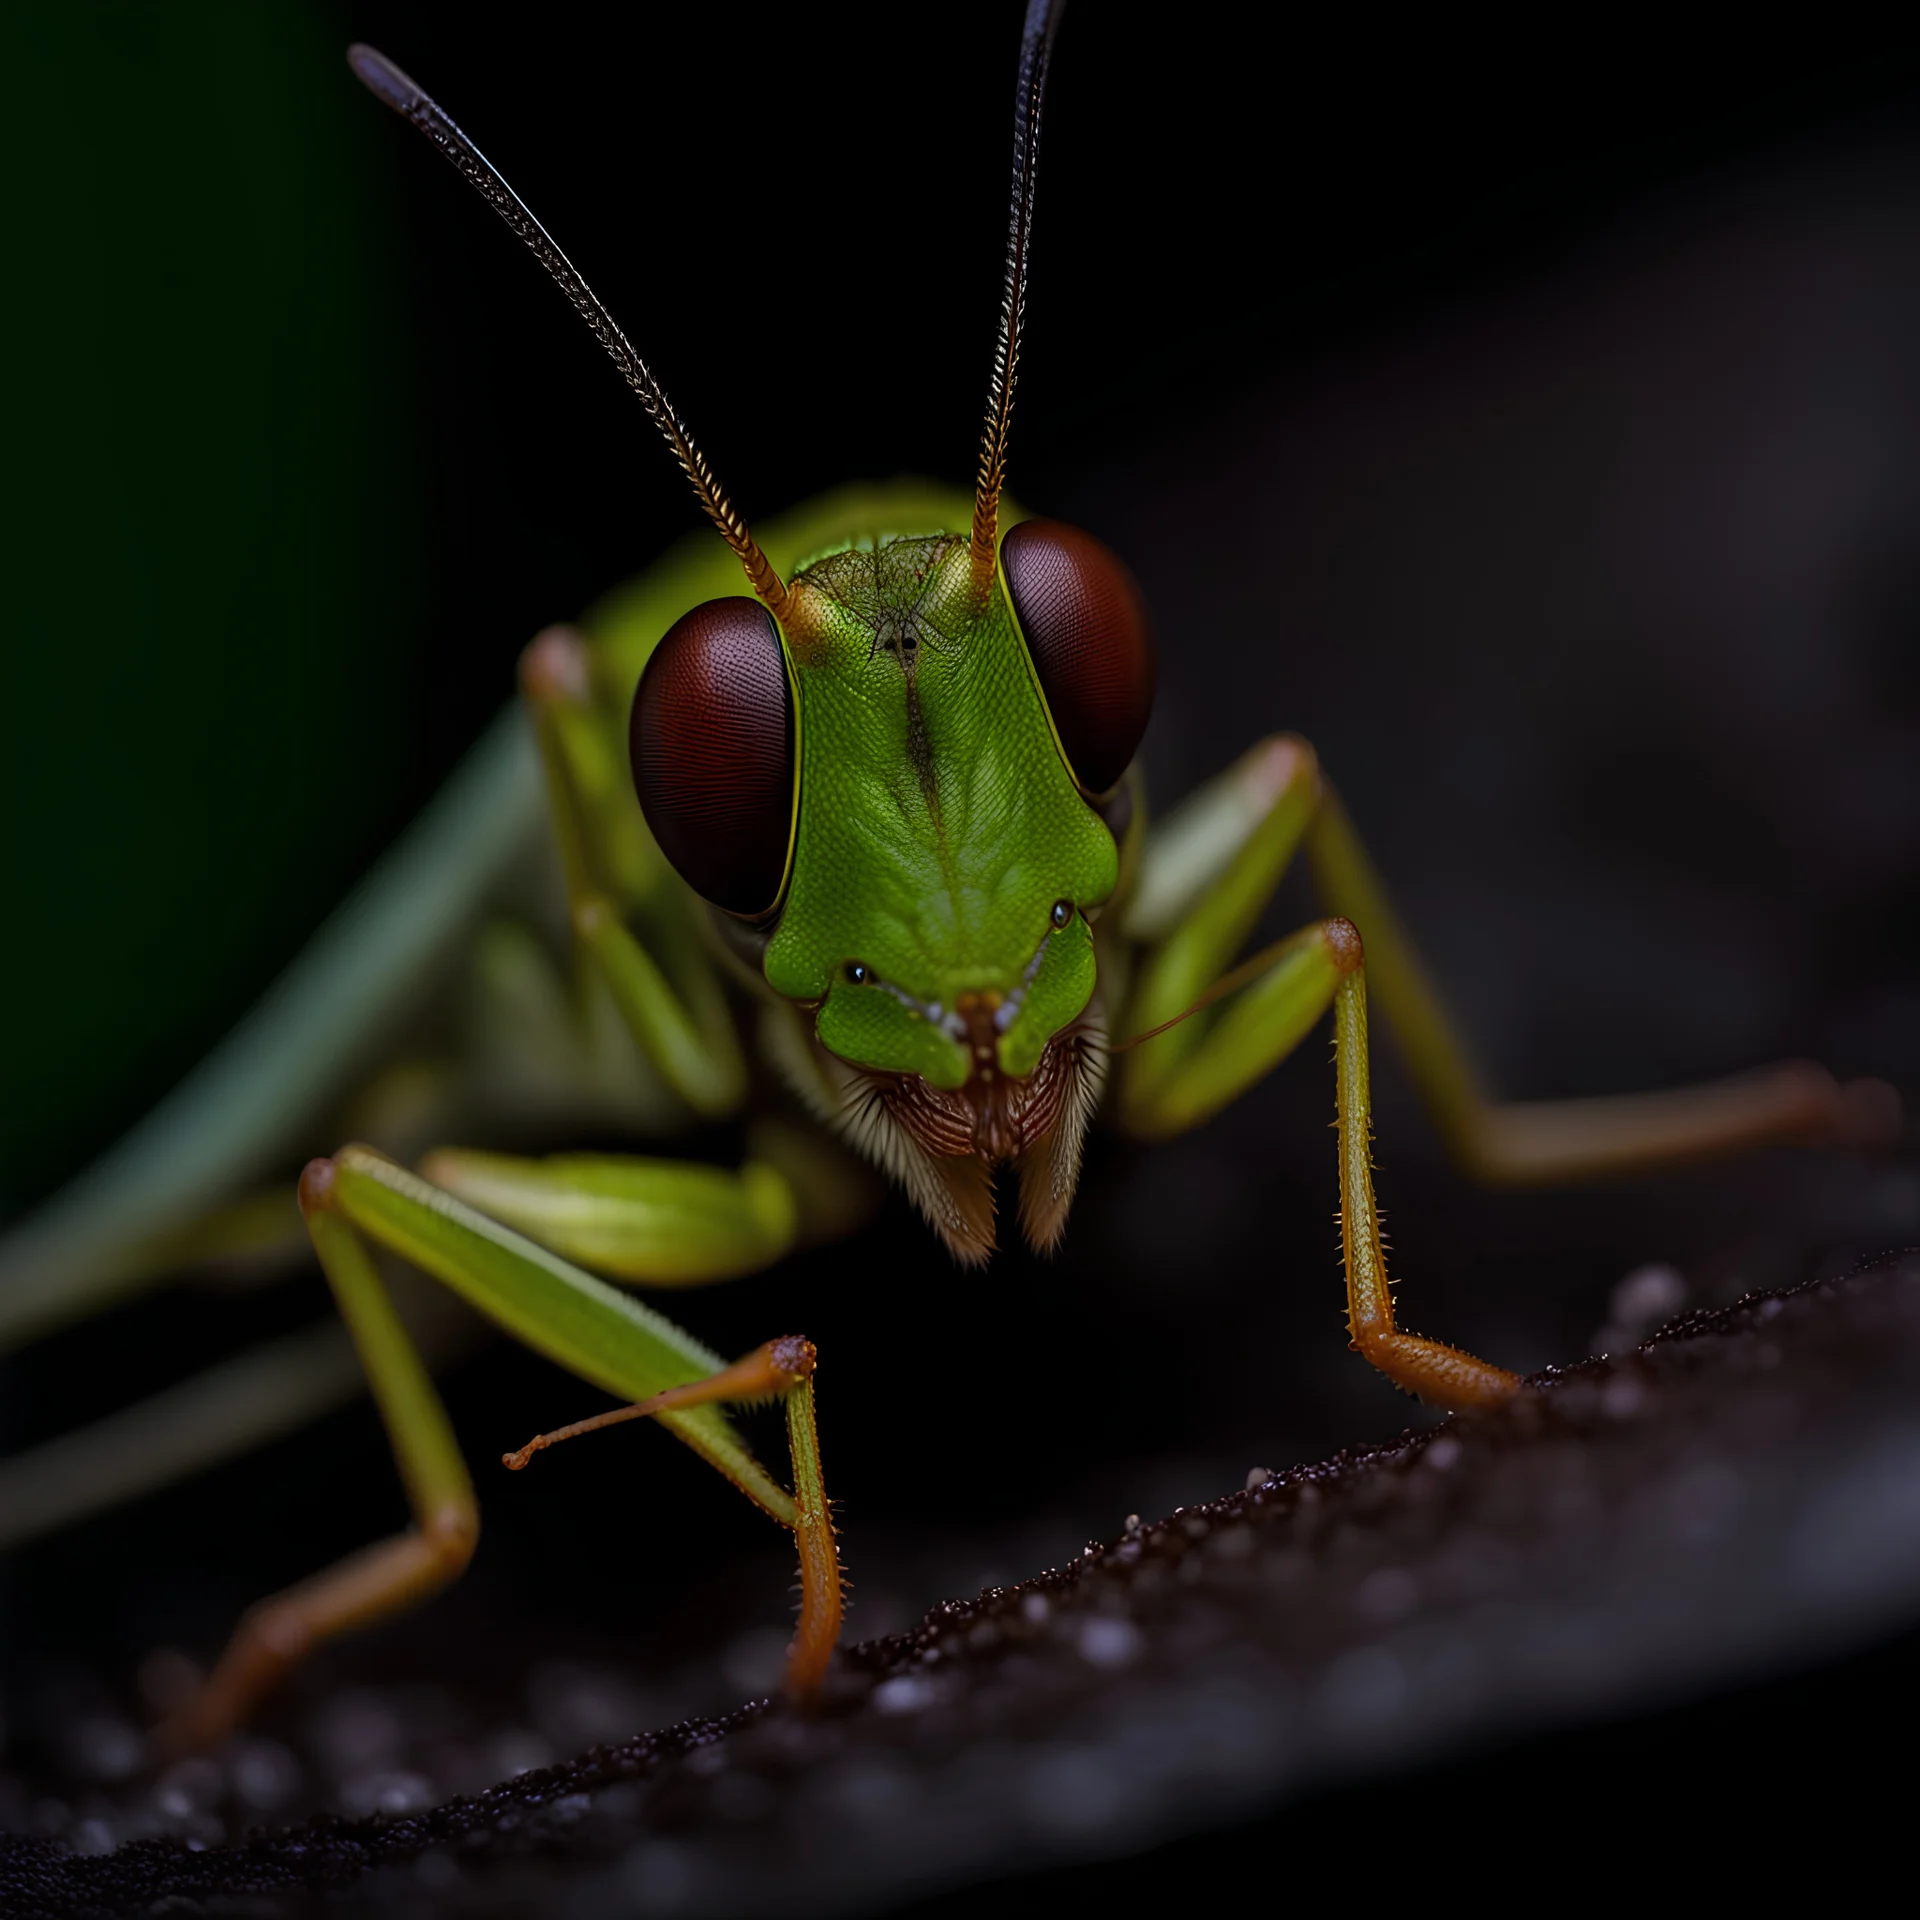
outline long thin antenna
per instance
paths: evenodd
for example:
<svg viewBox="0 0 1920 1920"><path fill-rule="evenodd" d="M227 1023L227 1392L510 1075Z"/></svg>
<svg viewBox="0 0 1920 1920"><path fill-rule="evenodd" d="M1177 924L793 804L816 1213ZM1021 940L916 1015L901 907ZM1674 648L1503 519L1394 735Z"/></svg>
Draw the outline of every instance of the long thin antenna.
<svg viewBox="0 0 1920 1920"><path fill-rule="evenodd" d="M365 44L349 48L348 63L368 89L422 132L538 258L614 361L665 438L710 519L740 560L755 593L777 618L785 606L788 591L713 475L705 457L681 423L660 384L575 267L508 184L439 105L386 57Z"/></svg>
<svg viewBox="0 0 1920 1920"><path fill-rule="evenodd" d="M998 506L1005 478L1006 448L1015 388L1026 291L1027 261L1032 224L1042 104L1051 47L1066 0L1028 0L1016 90L1013 173L1008 250L997 339L978 469L971 539L971 572L975 599L984 599L993 575L997 551Z"/></svg>

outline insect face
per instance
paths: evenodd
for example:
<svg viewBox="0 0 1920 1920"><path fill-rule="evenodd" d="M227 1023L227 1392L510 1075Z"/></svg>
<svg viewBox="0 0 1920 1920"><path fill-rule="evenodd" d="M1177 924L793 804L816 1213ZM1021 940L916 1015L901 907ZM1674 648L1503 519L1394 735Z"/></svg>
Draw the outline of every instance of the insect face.
<svg viewBox="0 0 1920 1920"><path fill-rule="evenodd" d="M1019 1078L1031 1072L1048 1040L1084 1010L1095 987L1091 934L1079 910L1098 908L1118 877L1115 841L1063 763L1018 625L997 582L977 601L965 537L945 534L866 540L820 558L794 576L781 624L793 665L802 752L798 830L789 889L764 954L765 979L781 996L817 1008L817 1038L843 1061L953 1090L982 1075Z"/></svg>
<svg viewBox="0 0 1920 1920"><path fill-rule="evenodd" d="M890 1142L873 1142L937 1218L977 1213L949 1242L965 1253L990 1245L990 1169L1010 1163L1048 1200L1037 1232L1049 1239L1064 1216L1083 1113L1099 1090L1097 968L1090 922L1117 882L1119 851L1088 784L1117 782L1144 722L1150 674L1137 595L1116 561L1087 536L1046 524L1011 546L1027 598L1031 643L998 571L981 594L966 534L876 535L845 543L795 570L777 618L747 598L708 601L671 625L639 679L630 730L635 784L654 836L683 878L718 908L755 919L765 982L795 1009Z"/></svg>

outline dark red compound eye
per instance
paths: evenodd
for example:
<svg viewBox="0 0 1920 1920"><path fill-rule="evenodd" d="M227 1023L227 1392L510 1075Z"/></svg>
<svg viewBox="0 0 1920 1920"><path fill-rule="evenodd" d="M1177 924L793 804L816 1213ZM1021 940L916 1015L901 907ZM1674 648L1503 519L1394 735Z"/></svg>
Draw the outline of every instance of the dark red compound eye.
<svg viewBox="0 0 1920 1920"><path fill-rule="evenodd" d="M1000 557L1013 603L1070 768L1084 792L1103 795L1117 784L1135 754L1150 714L1156 677L1147 614L1137 585L1120 560L1092 536L1059 522L1028 520L1012 528L1001 542Z"/></svg>
<svg viewBox="0 0 1920 1920"><path fill-rule="evenodd" d="M731 913L752 917L774 907L784 878L794 800L794 732L790 693L778 632L771 616L755 599L731 597L704 603L679 619L654 650L636 690L630 725L630 752L635 787L649 827L673 867L702 897Z"/></svg>

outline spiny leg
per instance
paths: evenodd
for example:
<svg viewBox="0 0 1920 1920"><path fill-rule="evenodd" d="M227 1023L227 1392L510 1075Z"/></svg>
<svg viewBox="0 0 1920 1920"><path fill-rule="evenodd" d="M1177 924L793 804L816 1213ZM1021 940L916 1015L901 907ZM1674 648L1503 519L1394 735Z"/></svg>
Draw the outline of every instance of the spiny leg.
<svg viewBox="0 0 1920 1920"><path fill-rule="evenodd" d="M1397 1385L1433 1404L1455 1411L1498 1404L1520 1390L1520 1377L1456 1348L1397 1329L1372 1178L1370 1088L1365 965L1361 937L1348 920L1327 922L1330 946L1340 971L1334 995L1336 1102L1343 1248L1350 1334L1355 1348Z"/></svg>
<svg viewBox="0 0 1920 1920"><path fill-rule="evenodd" d="M1458 1160L1484 1179L1524 1183L1619 1171L1729 1153L1775 1142L1871 1146L1886 1144L1898 1130L1898 1098L1886 1083L1870 1080L1841 1085L1828 1070L1811 1061L1787 1061L1708 1083L1633 1095L1521 1103L1498 1103L1484 1090L1340 801L1327 789L1309 831L1306 846L1318 888L1327 905L1362 927L1380 1000L1425 1105Z"/></svg>
<svg viewBox="0 0 1920 1920"><path fill-rule="evenodd" d="M1128 930L1158 943L1144 966L1127 1027L1137 1034L1179 1016L1216 985L1217 975L1241 944L1295 849L1303 842L1325 905L1363 930L1374 987L1424 1104L1456 1159L1482 1179L1520 1183L1626 1170L1733 1152L1775 1141L1878 1146L1893 1137L1898 1127L1898 1097L1879 1080L1839 1085L1827 1070L1811 1062L1789 1062L1701 1085L1636 1095L1544 1102L1498 1103L1485 1091L1337 797L1325 783L1308 743L1284 734L1261 743L1170 817L1146 851ZM1123 1090L1141 1092L1205 1031L1200 1025L1150 1066L1160 1040L1125 1075Z"/></svg>
<svg viewBox="0 0 1920 1920"><path fill-rule="evenodd" d="M342 1326L331 1322L211 1367L131 1407L0 1462L0 1546L19 1544L302 1426L364 1390L365 1373ZM874 1184L863 1168L824 1136L769 1115L749 1129L749 1163L736 1174L668 1162L634 1162L662 1169L657 1191L633 1217L602 1222L613 1243L602 1263L590 1241L595 1198L588 1190L550 1192L547 1205L589 1231L579 1246L504 1205L491 1209L561 1252L617 1275L657 1284L694 1284L759 1270L780 1256L792 1237L783 1227L798 1202L800 1240L811 1243L851 1233L877 1203ZM578 1009L536 938L510 921L484 927L473 955L473 987L488 1009L472 1047L491 1040L504 1051L473 1068L487 1102L592 1115L618 1124L660 1121L644 1082L622 1082L608 1036L581 1017L613 1009L604 996ZM244 1195L126 1249L124 1278L136 1288L195 1265L226 1261L299 1263L312 1244L289 1192L279 1185ZM352 1118L395 1152L421 1114L458 1103L450 1070L415 1063L388 1070L355 1095ZM426 1356L436 1369L462 1339L429 1339ZM433 1317L436 1331L465 1333L456 1311ZM439 1178L464 1158L452 1151L429 1169ZM457 1175L442 1183L465 1191Z"/></svg>
<svg viewBox="0 0 1920 1920"><path fill-rule="evenodd" d="M1311 924L1262 951L1218 982L1226 1002L1208 1017L1197 1017L1170 1028L1132 1028L1135 1037L1123 1043L1131 1052L1122 1069L1122 1124L1139 1138L1167 1138L1190 1130L1246 1092L1291 1053L1332 1003L1341 968L1345 922Z"/></svg>
<svg viewBox="0 0 1920 1920"><path fill-rule="evenodd" d="M1403 1332L1396 1326L1371 1171L1369 1081L1364 956L1360 936L1349 921L1338 918L1310 925L1265 951L1233 976L1242 981L1224 1007L1198 1034L1164 1071L1135 1085L1124 1115L1135 1132L1158 1137L1185 1130L1235 1097L1287 1056L1331 1005L1334 1016L1342 1232L1350 1333L1355 1348L1399 1386L1437 1405L1455 1410L1498 1403L1518 1389L1519 1377L1445 1344ZM1173 1034L1165 1033L1141 1046L1136 1058L1147 1057Z"/></svg>
<svg viewBox="0 0 1920 1920"><path fill-rule="evenodd" d="M1153 910L1143 929L1161 936L1142 967L1122 1022L1121 1119L1128 1130L1151 1139L1177 1134L1202 1122L1272 1070L1332 1005L1335 1011L1338 1140L1349 1328L1355 1347L1400 1386L1445 1407L1485 1405L1510 1396L1517 1376L1396 1327L1371 1176L1363 950L1352 924L1339 918L1308 926L1227 972L1309 827L1319 795L1318 773L1306 744L1284 737L1256 746L1202 797L1199 817L1173 827L1180 865L1170 873L1145 863L1141 899Z"/></svg>
<svg viewBox="0 0 1920 1920"><path fill-rule="evenodd" d="M735 1112L746 1094L746 1069L732 1017L708 952L687 910L687 896L647 834L608 709L595 695L592 658L584 641L570 629L556 626L539 635L521 658L521 687L539 744L574 934L581 953L596 970L635 1040L668 1085L700 1116L717 1119ZM643 923L646 938L636 937L632 921Z"/></svg>
<svg viewBox="0 0 1920 1920"><path fill-rule="evenodd" d="M471 1553L478 1526L472 1490L437 1397L372 1264L361 1235L408 1260L532 1348L624 1401L642 1401L725 1373L721 1359L662 1316L365 1147L350 1147L309 1167L301 1192L310 1231L370 1377L418 1521L418 1531L353 1558L253 1610L201 1695L165 1730L173 1746L207 1744L238 1722L261 1693L317 1642L411 1604L457 1575ZM785 1393L799 1501L771 1478L744 1445L711 1394L663 1404L654 1415L800 1540L804 1633L796 1645L793 1688L803 1694L816 1685L840 1625L839 1577L820 1477L810 1378Z"/></svg>
<svg viewBox="0 0 1920 1920"><path fill-rule="evenodd" d="M300 1201L314 1245L364 1369L390 1439L415 1519L415 1530L372 1546L249 1610L204 1687L158 1733L162 1751L193 1750L212 1744L246 1717L259 1699L319 1643L423 1599L456 1578L469 1563L478 1539L478 1506L470 1479L438 1395L363 1244L332 1205L333 1167L316 1161L301 1182Z"/></svg>
<svg viewBox="0 0 1920 1920"><path fill-rule="evenodd" d="M800 1336L785 1336L763 1344L741 1360L702 1381L670 1389L642 1400L537 1436L502 1460L511 1471L524 1470L536 1452L605 1427L686 1407L725 1402L749 1404L778 1396L785 1409L795 1480L795 1534L801 1557L802 1603L784 1677L788 1697L803 1704L817 1696L836 1646L843 1609L841 1570L820 1463L812 1381L818 1358L813 1343Z"/></svg>
<svg viewBox="0 0 1920 1920"><path fill-rule="evenodd" d="M1282 996L1270 1013L1255 1013L1247 1045L1234 1052L1208 1042L1223 1021L1249 1018L1233 1005L1215 1010L1228 970L1283 877L1311 820L1319 786L1310 749L1281 736L1254 748L1174 815L1149 839L1137 893L1125 912L1125 932L1150 943L1114 1030L1127 1053L1118 1076L1119 1116L1127 1130L1146 1137L1164 1137L1199 1124L1277 1064L1325 1009L1333 985L1324 954L1314 968L1312 928L1260 955L1230 976L1243 981L1264 974L1257 998ZM1283 984L1289 972L1305 966L1306 998L1296 1007Z"/></svg>
<svg viewBox="0 0 1920 1920"><path fill-rule="evenodd" d="M444 1131L446 1110L463 1106L620 1127L678 1121L681 1107L644 1068L604 994L580 1007L540 940L515 922L500 919L480 930L468 989L477 1006L463 1068L407 1062L376 1075L352 1101L352 1127L407 1160L427 1141L422 1122ZM367 1380L344 1327L331 1315L324 1324L218 1363L128 1407L0 1461L0 1548L21 1543L288 1433L364 1393ZM779 1256L782 1193L758 1162L779 1171L799 1206L802 1241L831 1240L853 1231L876 1204L872 1179L824 1135L770 1115L749 1129L749 1162L739 1175L686 1168L695 1186L719 1187L720 1208L679 1199L672 1164L635 1264L618 1269L653 1284L688 1284L755 1270ZM126 1250L126 1276L135 1287L203 1265L241 1262L250 1276L308 1262L312 1244L287 1181L240 1197ZM417 1303L430 1322L422 1351L435 1372L469 1336L471 1324L456 1306L435 1313L430 1299ZM757 1203L731 1233L724 1212L731 1182L754 1183ZM501 1214L569 1256L576 1251L502 1209ZM418 1345L424 1328L410 1309L409 1325Z"/></svg>
<svg viewBox="0 0 1920 1920"><path fill-rule="evenodd" d="M1366 973L1361 936L1348 917L1323 922L1229 968L1303 839L1333 904L1351 904L1377 928L1383 1003L1397 1020L1420 1089L1454 1148L1476 1171L1498 1178L1548 1177L1736 1148L1766 1139L1846 1136L1849 1120L1874 1108L1876 1087L1845 1093L1820 1069L1794 1065L1737 1082L1628 1099L1497 1107L1481 1092L1370 867L1305 743L1284 735L1260 744L1177 815L1144 859L1126 930L1151 943L1121 1019L1120 1120L1131 1132L1158 1138L1194 1127L1270 1071L1332 1003L1335 1017L1342 1220L1351 1336L1356 1347L1398 1384L1445 1407L1486 1405L1512 1395L1518 1378L1456 1349L1399 1331L1395 1324L1371 1175Z"/></svg>

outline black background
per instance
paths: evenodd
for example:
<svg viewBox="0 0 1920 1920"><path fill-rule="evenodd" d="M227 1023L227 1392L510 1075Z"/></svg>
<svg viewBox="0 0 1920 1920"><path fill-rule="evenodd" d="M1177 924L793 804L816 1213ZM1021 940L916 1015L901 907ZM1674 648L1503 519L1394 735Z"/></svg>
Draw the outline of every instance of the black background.
<svg viewBox="0 0 1920 1920"><path fill-rule="evenodd" d="M1154 792L1175 794L1277 725L1315 739L1500 1083L1524 1094L1625 1088L1809 1050L1845 1070L1920 1076L1916 613L1920 111L1913 66L1825 21L1791 41L1638 39L1573 19L1537 31L1083 5L1064 27L1050 102L1012 484L1029 505L1082 520L1130 558L1160 615L1166 692L1145 752ZM25 575L10 722L22 1038L4 1176L20 1207L107 1142L232 1021L507 697L523 640L637 570L695 520L666 454L557 293L417 136L357 90L337 49L372 39L438 95L541 215L657 367L749 517L851 476L970 472L998 293L1018 9L541 10L504 32L468 8L288 8L270 32L202 8L165 33L111 12L40 21L44 269L34 396L50 474ZM945 1590L1063 1556L1126 1513L1216 1492L1245 1466L1390 1432L1407 1416L1340 1337L1326 1074L1316 1044L1221 1123L1152 1156L1100 1142L1064 1254L958 1276L897 1203L868 1239L684 1304L690 1325L729 1351L793 1325L821 1342L827 1458L870 1631ZM1706 1298L1913 1232L1900 1189L1791 1161L1565 1196L1480 1196L1449 1175L1385 1067L1380 1156L1413 1323L1524 1367L1582 1353L1615 1278L1647 1258L1675 1259ZM516 1655L568 1637L685 1648L780 1613L785 1548L693 1462L622 1435L547 1475L483 1489L488 1532L468 1590L360 1659L459 1662L510 1624ZM366 1409L22 1556L6 1591L16 1686L55 1654L121 1678L159 1638L209 1646L239 1606L401 1518L377 1429ZM33 1439L322 1306L317 1280L260 1300L173 1296L57 1338L8 1371L10 1438ZM475 1458L585 1409L575 1388L521 1356L490 1350L449 1388ZM1696 1783L1753 1733L1725 1713L1558 1751L1593 1787L1691 1741ZM250 582L205 512L243 443L276 513ZM1864 1696L1839 1677L1764 1718L1787 1768L1799 1726L1841 1739ZM1536 1764L1417 1781L1404 1804L1483 1806Z"/></svg>

